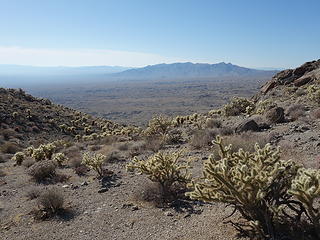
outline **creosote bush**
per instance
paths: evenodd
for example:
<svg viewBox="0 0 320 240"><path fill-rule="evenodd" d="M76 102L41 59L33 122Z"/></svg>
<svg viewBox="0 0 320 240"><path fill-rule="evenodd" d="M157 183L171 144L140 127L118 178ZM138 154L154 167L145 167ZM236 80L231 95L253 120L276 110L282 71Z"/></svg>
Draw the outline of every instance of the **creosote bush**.
<svg viewBox="0 0 320 240"><path fill-rule="evenodd" d="M134 157L132 161L127 166L127 171L135 171L139 174L144 174L152 181L160 184L162 190L165 197L170 195L171 188L174 183L188 183L190 179L189 169L190 167L189 161L182 161L182 152L165 152L161 151L149 157L147 160L141 160L136 157Z"/></svg>
<svg viewBox="0 0 320 240"><path fill-rule="evenodd" d="M85 152L83 155L82 164L83 164L89 168L94 170L95 171L96 171L99 176L99 177L103 177L103 165L106 159L106 156L102 154L100 154Z"/></svg>

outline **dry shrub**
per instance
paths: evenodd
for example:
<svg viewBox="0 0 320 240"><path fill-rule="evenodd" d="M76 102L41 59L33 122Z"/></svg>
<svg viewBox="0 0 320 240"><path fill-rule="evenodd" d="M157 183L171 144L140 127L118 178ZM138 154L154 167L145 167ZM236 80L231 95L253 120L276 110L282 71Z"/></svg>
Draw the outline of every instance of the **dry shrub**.
<svg viewBox="0 0 320 240"><path fill-rule="evenodd" d="M215 137L218 133L218 132L213 130L207 129L203 129L199 130L196 130L193 135L189 143L192 148L195 149L199 149L207 147L211 145L213 140L215 139Z"/></svg>
<svg viewBox="0 0 320 240"><path fill-rule="evenodd" d="M1 131L2 134L4 138L4 140L8 141L9 140L14 137L16 137L17 133L14 129L8 128L10 129L5 129Z"/></svg>
<svg viewBox="0 0 320 240"><path fill-rule="evenodd" d="M311 117L315 119L320 119L320 108L318 108L314 110L311 112Z"/></svg>
<svg viewBox="0 0 320 240"><path fill-rule="evenodd" d="M34 159L30 158L26 158L22 163L23 166L27 168L30 168L36 161Z"/></svg>
<svg viewBox="0 0 320 240"><path fill-rule="evenodd" d="M219 135L224 136L232 135L234 133L234 129L230 127L226 126L227 127L223 127L219 129Z"/></svg>
<svg viewBox="0 0 320 240"><path fill-rule="evenodd" d="M40 182L44 181L48 179L52 179L55 175L56 171L56 166L53 161L49 160L45 160L37 162L31 166L28 170L28 174L32 176L36 181Z"/></svg>
<svg viewBox="0 0 320 240"><path fill-rule="evenodd" d="M100 149L100 150L97 152L102 154L107 157L106 158L105 162L116 162L122 159L120 152L112 146L108 145Z"/></svg>
<svg viewBox="0 0 320 240"><path fill-rule="evenodd" d="M38 198L41 194L41 189L38 187L33 186L31 187L27 190L26 195L30 200Z"/></svg>
<svg viewBox="0 0 320 240"><path fill-rule="evenodd" d="M77 156L73 158L69 158L68 165L72 168L76 168L82 165L81 160L82 157L81 156L79 152L79 156Z"/></svg>
<svg viewBox="0 0 320 240"><path fill-rule="evenodd" d="M83 165L81 165L79 166L74 168L75 173L79 176L85 176L89 170L89 168Z"/></svg>
<svg viewBox="0 0 320 240"><path fill-rule="evenodd" d="M9 142L4 143L1 147L1 150L3 153L14 154L20 150L20 147L15 143Z"/></svg>
<svg viewBox="0 0 320 240"><path fill-rule="evenodd" d="M6 176L6 174L1 168L0 170L0 177L2 177Z"/></svg>
<svg viewBox="0 0 320 240"><path fill-rule="evenodd" d="M139 142L135 142L130 146L129 155L132 157L137 156L141 154L145 151L146 147L146 142L142 141L137 141Z"/></svg>
<svg viewBox="0 0 320 240"><path fill-rule="evenodd" d="M64 198L62 192L55 188L53 188L45 191L38 197L38 201L39 209L42 213L41 219L42 218L46 218L51 217L59 213L59 211L63 210Z"/></svg>
<svg viewBox="0 0 320 240"><path fill-rule="evenodd" d="M0 163L4 163L5 161L4 157L1 155L0 156Z"/></svg>
<svg viewBox="0 0 320 240"><path fill-rule="evenodd" d="M163 140L159 137L154 136L152 137L146 137L145 141L146 143L145 148L148 152L148 150L154 152L158 152L163 146Z"/></svg>
<svg viewBox="0 0 320 240"><path fill-rule="evenodd" d="M291 120L296 120L305 115L306 108L304 108L306 107L300 104L293 104L289 106L286 110L286 115L290 116L293 119Z"/></svg>
<svg viewBox="0 0 320 240"><path fill-rule="evenodd" d="M206 120L205 127L208 128L220 128L222 125L221 121L216 119L209 118Z"/></svg>
<svg viewBox="0 0 320 240"><path fill-rule="evenodd" d="M127 142L123 143L122 143L117 146L117 149L121 151L127 151L129 148L129 143Z"/></svg>
<svg viewBox="0 0 320 240"><path fill-rule="evenodd" d="M269 136L262 133L244 132L245 133L231 135L224 138L224 143L227 147L230 144L232 144L231 152L237 152L241 147L244 151L249 152L254 152L255 150L255 145L257 142L260 147L264 147L270 140Z"/></svg>

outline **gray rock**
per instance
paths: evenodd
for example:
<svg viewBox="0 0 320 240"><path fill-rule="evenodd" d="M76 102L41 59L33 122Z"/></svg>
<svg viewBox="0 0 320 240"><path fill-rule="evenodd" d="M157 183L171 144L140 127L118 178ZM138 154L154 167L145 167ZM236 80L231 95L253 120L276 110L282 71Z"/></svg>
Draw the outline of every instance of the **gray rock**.
<svg viewBox="0 0 320 240"><path fill-rule="evenodd" d="M235 130L237 133L249 131L258 131L260 130L259 126L255 121L251 119L252 120L246 120L238 125Z"/></svg>

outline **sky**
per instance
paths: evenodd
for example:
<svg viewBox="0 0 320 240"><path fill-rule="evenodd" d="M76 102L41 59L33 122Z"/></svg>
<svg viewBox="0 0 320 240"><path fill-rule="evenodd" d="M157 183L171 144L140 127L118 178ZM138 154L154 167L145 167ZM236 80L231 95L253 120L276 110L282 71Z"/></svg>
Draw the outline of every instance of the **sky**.
<svg viewBox="0 0 320 240"><path fill-rule="evenodd" d="M206 63L229 62L242 66L259 68L263 67L286 68L296 67L307 61L320 59L320 0L314 0L196 0L10 0L0 0L0 64L12 64L42 66L85 66L104 65L136 67L160 63L185 62L189 61Z"/></svg>

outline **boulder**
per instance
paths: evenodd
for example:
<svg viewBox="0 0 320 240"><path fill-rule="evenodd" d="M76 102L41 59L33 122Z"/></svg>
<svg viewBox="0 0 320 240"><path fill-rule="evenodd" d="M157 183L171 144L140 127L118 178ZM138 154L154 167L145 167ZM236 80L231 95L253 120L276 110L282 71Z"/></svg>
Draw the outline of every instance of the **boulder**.
<svg viewBox="0 0 320 240"><path fill-rule="evenodd" d="M279 123L284 122L285 119L284 114L284 109L281 107L274 107L266 112L265 115L266 119L271 123Z"/></svg>
<svg viewBox="0 0 320 240"><path fill-rule="evenodd" d="M260 130L259 126L256 121L255 121L251 119L252 120L246 120L241 123L236 127L235 132L237 133L249 131L258 131Z"/></svg>
<svg viewBox="0 0 320 240"><path fill-rule="evenodd" d="M297 87L303 86L304 85L312 81L313 80L312 77L308 76L304 76L300 78L299 78L294 81L294 85Z"/></svg>

